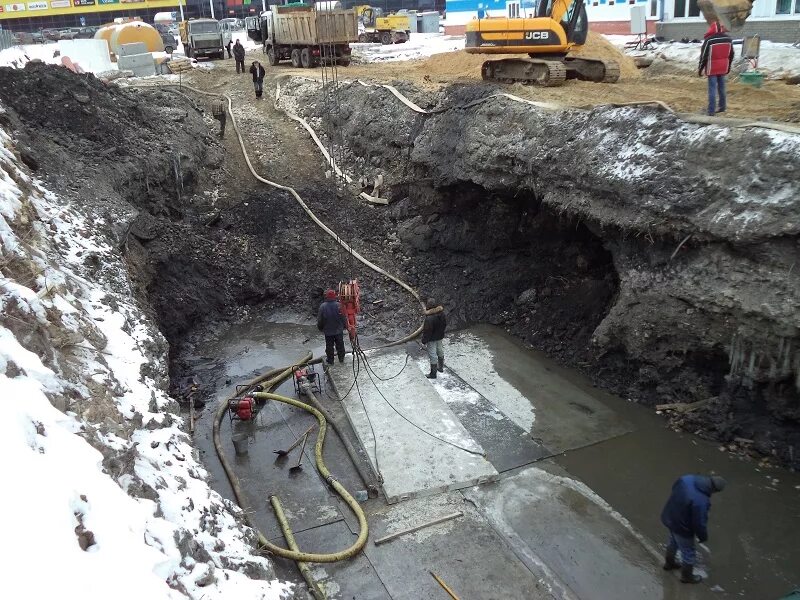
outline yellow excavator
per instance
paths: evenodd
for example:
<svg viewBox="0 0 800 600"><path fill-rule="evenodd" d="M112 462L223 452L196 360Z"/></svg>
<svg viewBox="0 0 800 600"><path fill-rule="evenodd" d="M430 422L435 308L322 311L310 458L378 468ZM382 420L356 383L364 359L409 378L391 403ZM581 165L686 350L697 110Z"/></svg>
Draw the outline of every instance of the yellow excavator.
<svg viewBox="0 0 800 600"><path fill-rule="evenodd" d="M588 20L583 0L540 0L533 17L519 16L519 3L507 3L509 16L481 18L470 21L466 26L466 52L473 54L527 54L531 59L509 58L485 61L482 66L482 79L506 82L520 82L546 86L560 86L567 78L609 83L617 82L620 73L619 65L613 61L595 58L567 56L571 48L585 44L588 33Z"/></svg>
<svg viewBox="0 0 800 600"><path fill-rule="evenodd" d="M619 79L620 69L615 61L584 56L569 56L570 50L586 43L589 27L584 0L539 0L533 16L520 15L520 2L507 2L508 17L480 17L467 23L465 51L472 54L527 54L530 58L505 58L485 61L482 66L482 79L509 83L518 82L546 86L561 86L567 78L614 84ZM698 5L709 23L717 21L730 30L741 27L751 11L753 0L698 0Z"/></svg>

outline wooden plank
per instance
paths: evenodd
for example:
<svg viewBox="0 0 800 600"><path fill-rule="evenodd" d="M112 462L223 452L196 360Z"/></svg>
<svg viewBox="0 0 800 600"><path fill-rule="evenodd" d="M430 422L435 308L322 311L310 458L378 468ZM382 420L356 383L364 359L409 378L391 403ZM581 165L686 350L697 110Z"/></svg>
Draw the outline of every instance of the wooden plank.
<svg viewBox="0 0 800 600"><path fill-rule="evenodd" d="M404 535L432 526L463 516L463 513L459 511L419 525L417 526L393 533L373 541L376 546L392 540Z"/></svg>

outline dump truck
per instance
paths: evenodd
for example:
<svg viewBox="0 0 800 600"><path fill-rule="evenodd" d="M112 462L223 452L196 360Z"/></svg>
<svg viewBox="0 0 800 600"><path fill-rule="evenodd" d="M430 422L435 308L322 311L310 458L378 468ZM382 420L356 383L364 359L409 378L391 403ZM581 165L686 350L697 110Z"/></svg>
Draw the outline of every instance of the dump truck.
<svg viewBox="0 0 800 600"><path fill-rule="evenodd" d="M379 42L384 45L407 42L410 37L410 23L408 15L402 15L392 14L384 16L382 9L366 5L358 5L355 7L360 23L358 41L362 43Z"/></svg>
<svg viewBox="0 0 800 600"><path fill-rule="evenodd" d="M230 32L224 32L216 19L191 19L187 21L182 21L179 26L180 39L184 46L185 55L190 58L205 56L220 59L224 59L225 47L231 38Z"/></svg>
<svg viewBox="0 0 800 600"><path fill-rule="evenodd" d="M278 6L261 14L263 50L270 65L275 66L283 60L290 60L293 67L311 68L322 63L349 66L351 58L350 43L358 41L358 22L355 9L336 9L328 10L303 6Z"/></svg>

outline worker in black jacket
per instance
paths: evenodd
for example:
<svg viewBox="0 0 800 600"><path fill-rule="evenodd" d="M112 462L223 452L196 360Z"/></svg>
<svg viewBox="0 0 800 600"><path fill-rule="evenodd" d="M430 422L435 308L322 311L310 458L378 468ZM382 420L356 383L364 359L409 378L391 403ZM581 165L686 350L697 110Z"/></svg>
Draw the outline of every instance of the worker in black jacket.
<svg viewBox="0 0 800 600"><path fill-rule="evenodd" d="M237 39L233 47L233 53L236 65L236 70L237 74L241 73L245 73L244 58L245 60L245 49L238 39Z"/></svg>
<svg viewBox="0 0 800 600"><path fill-rule="evenodd" d="M265 75L265 68L257 61L253 61L249 70L252 75L256 99L261 98L263 91L263 82Z"/></svg>
<svg viewBox="0 0 800 600"><path fill-rule="evenodd" d="M428 298L426 303L425 320L423 327L422 338L422 343L426 345L431 368L430 372L426 377L434 380L437 376L437 372L443 372L444 362L443 340L446 327L446 320L443 307L437 304L433 298Z"/></svg>
<svg viewBox="0 0 800 600"><path fill-rule="evenodd" d="M326 358L327 364L332 365L334 362L334 347L341 364L346 356L343 338L343 331L346 325L345 319L341 312L341 307L338 301L336 292L332 289L327 289L324 295L324 301L319 307L317 323L318 329L324 333L326 345Z"/></svg>

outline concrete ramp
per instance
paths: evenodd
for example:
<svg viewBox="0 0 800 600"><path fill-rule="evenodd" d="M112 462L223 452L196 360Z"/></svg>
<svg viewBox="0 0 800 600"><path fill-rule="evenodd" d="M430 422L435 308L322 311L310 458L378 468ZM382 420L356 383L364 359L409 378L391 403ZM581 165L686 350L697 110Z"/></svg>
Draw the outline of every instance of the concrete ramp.
<svg viewBox="0 0 800 600"><path fill-rule="evenodd" d="M527 349L516 340L495 327L479 325L448 336L445 341L446 366L456 375L484 398L509 421L519 428L520 436L535 440L546 448L546 454L555 454L586 446L630 432L632 428L627 422L595 397L596 390L587 389L579 375L562 369L542 354Z"/></svg>
<svg viewBox="0 0 800 600"><path fill-rule="evenodd" d="M414 360L408 359L404 350L389 350L368 355L369 368L362 362L356 365L358 377L354 377L353 357L349 355L344 364L335 364L327 371L340 396L344 396L343 406L354 430L377 472L384 476L383 489L389 504L416 497L467 487L498 479L498 472L483 456L484 450L472 437L426 379Z"/></svg>
<svg viewBox="0 0 800 600"><path fill-rule="evenodd" d="M664 575L657 555L635 531L600 498L580 482L536 467L530 467L495 484L474 488L464 493L514 548L515 554L533 570L545 570L547 580L558 582L562 587L561 597L598 600L638 600L644 598L656 600L672 596L670 592L678 592L679 585L674 577Z"/></svg>

